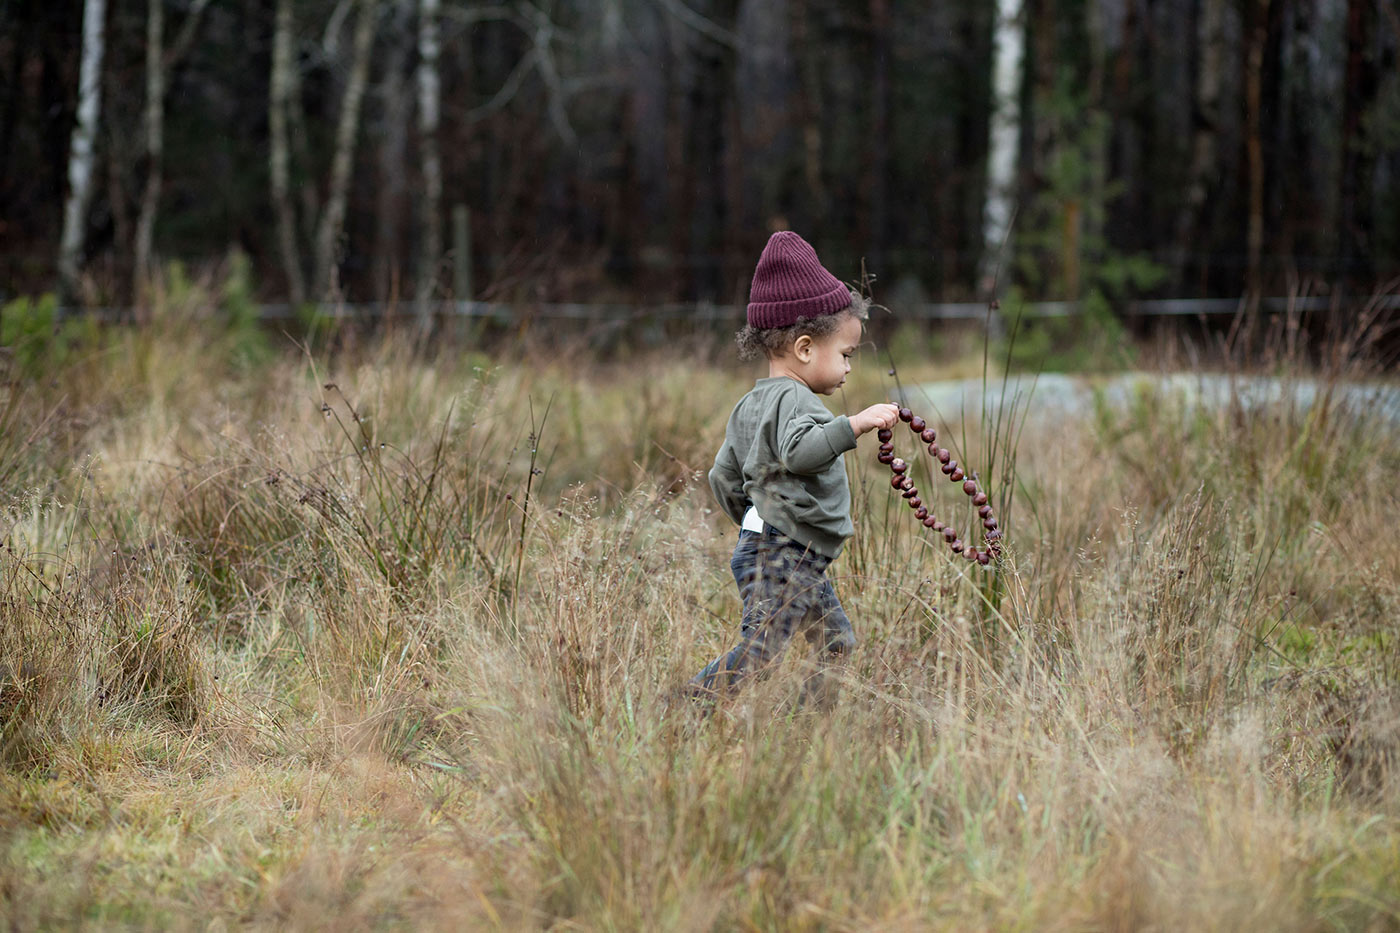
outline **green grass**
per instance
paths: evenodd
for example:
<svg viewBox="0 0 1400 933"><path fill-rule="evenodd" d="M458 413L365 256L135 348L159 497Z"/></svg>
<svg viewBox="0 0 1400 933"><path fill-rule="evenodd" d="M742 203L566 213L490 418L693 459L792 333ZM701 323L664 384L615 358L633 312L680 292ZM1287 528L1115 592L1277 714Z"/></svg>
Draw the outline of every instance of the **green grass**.
<svg viewBox="0 0 1400 933"><path fill-rule="evenodd" d="M584 358L418 359L394 341L325 356L240 357L195 314L164 331L112 331L38 381L0 389L0 477L0 917L15 927L329 926L642 928L1387 929L1400 925L1396 618L1400 616L1400 545L1386 530L1400 518L1400 439L1364 410L1191 411L1148 390L1131 405L1075 419L1028 419L1012 453L983 426L940 426L974 467L997 453L993 501L1015 491L998 586L919 535L891 497L872 442L850 458L858 533L832 574L861 639L830 712L795 703L809 661L799 651L708 718L673 700L676 687L736 637L738 609L727 565L732 536L703 479L730 408L753 374L675 354L602 364ZM845 396L853 410L884 396L884 365L862 357ZM980 357L900 367L905 383L981 366ZM935 498L964 526L962 496L938 487Z"/></svg>

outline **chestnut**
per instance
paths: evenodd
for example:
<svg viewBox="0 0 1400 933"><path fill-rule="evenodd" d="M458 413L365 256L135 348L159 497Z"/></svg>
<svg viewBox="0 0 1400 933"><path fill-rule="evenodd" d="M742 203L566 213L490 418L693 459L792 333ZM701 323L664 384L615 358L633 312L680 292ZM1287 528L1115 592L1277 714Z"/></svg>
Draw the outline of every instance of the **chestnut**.
<svg viewBox="0 0 1400 933"><path fill-rule="evenodd" d="M998 526L998 523L995 517L989 517L983 521L983 527L989 531L997 530Z"/></svg>
<svg viewBox="0 0 1400 933"><path fill-rule="evenodd" d="M883 443L890 442L893 437L893 433L891 429L887 428L880 428L877 432L877 438Z"/></svg>
<svg viewBox="0 0 1400 933"><path fill-rule="evenodd" d="M915 512L916 518L921 521L925 520L929 514L927 508L921 505L917 505ZM916 499L911 501L911 505L919 500Z"/></svg>
<svg viewBox="0 0 1400 933"><path fill-rule="evenodd" d="M965 474L961 468L954 468L949 475L951 481L956 482L963 481Z"/></svg>
<svg viewBox="0 0 1400 933"><path fill-rule="evenodd" d="M978 510L979 517L985 519L992 515L992 507L988 504L983 504Z"/></svg>
<svg viewBox="0 0 1400 933"><path fill-rule="evenodd" d="M902 494L903 498L907 500L915 497L919 494L917 488L911 483L906 487Z"/></svg>
<svg viewBox="0 0 1400 933"><path fill-rule="evenodd" d="M877 459L880 463L888 465L892 463L895 458L893 453L888 451L882 451L877 455Z"/></svg>
<svg viewBox="0 0 1400 933"><path fill-rule="evenodd" d="M940 521L935 521L933 524L928 526L936 533L942 533L946 527L945 524Z"/></svg>
<svg viewBox="0 0 1400 933"><path fill-rule="evenodd" d="M905 479L903 476L896 474L891 479L891 486L895 489L903 489L902 485Z"/></svg>
<svg viewBox="0 0 1400 933"><path fill-rule="evenodd" d="M938 460L942 463L945 464L949 462L951 458L950 452L945 448L939 448L935 455Z"/></svg>
<svg viewBox="0 0 1400 933"><path fill-rule="evenodd" d="M921 441L927 444L931 444L935 442L937 437L937 432L932 427L928 427L921 432L920 437Z"/></svg>
<svg viewBox="0 0 1400 933"><path fill-rule="evenodd" d="M909 506L914 509L920 508L923 504L921 499L916 495L909 499Z"/></svg>
<svg viewBox="0 0 1400 933"><path fill-rule="evenodd" d="M940 469L946 475L951 474L956 468L956 461L950 461L943 464Z"/></svg>
<svg viewBox="0 0 1400 933"><path fill-rule="evenodd" d="M919 435L926 429L927 425L924 419L920 416L914 415L909 421L910 430Z"/></svg>
<svg viewBox="0 0 1400 933"><path fill-rule="evenodd" d="M977 489L975 481L969 479L964 482L963 487L963 491L969 496L976 495Z"/></svg>
<svg viewBox="0 0 1400 933"><path fill-rule="evenodd" d="M951 550L955 553L961 553L964 549L964 543L959 539L951 541L950 546Z"/></svg>
<svg viewBox="0 0 1400 933"><path fill-rule="evenodd" d="M977 559L978 563L983 566L989 565L991 560L991 555L987 550L978 551Z"/></svg>
<svg viewBox="0 0 1400 933"><path fill-rule="evenodd" d="M898 412L898 417L906 423L911 421L914 416L912 412L909 408L900 408Z"/></svg>
<svg viewBox="0 0 1400 933"><path fill-rule="evenodd" d="M904 474L908 468L908 464L902 458L894 458L890 465L891 470L897 474Z"/></svg>
<svg viewBox="0 0 1400 933"><path fill-rule="evenodd" d="M950 526L945 526L942 532L946 540L950 543L957 539L957 534L954 528Z"/></svg>
<svg viewBox="0 0 1400 933"><path fill-rule="evenodd" d="M973 504L980 507L981 506L987 504L988 498L985 492L979 492L973 499Z"/></svg>
<svg viewBox="0 0 1400 933"><path fill-rule="evenodd" d="M937 531L941 524L933 515L929 514L921 520L925 527L935 531Z"/></svg>

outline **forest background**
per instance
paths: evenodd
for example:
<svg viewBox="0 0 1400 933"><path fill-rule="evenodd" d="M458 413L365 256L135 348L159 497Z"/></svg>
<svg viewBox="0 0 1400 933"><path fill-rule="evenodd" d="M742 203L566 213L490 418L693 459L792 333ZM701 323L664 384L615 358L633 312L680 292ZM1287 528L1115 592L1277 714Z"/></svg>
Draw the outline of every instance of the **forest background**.
<svg viewBox="0 0 1400 933"><path fill-rule="evenodd" d="M509 0L8 0L0 5L0 928L86 928L1384 930L1400 929L1400 537L1400 437L1393 370L1400 268L1400 26L1394 0L1009 0L920 4L887 0ZM957 555L896 497L870 438L846 460L857 532L829 573L861 639L824 710L800 704L811 662L802 649L713 708L680 703L679 688L734 641L741 619L729 566L735 531L704 482L733 403L753 384L729 342L763 240L784 224L806 235L841 279L872 272L878 311L835 411L903 397L994 505L1004 554L987 568ZM1062 298L1095 313L996 332L905 323L920 297L986 306L995 278L1008 310ZM1205 341L1185 317L1132 341L1114 321L1135 297L1222 299L1245 339ZM338 304L378 303L427 316L466 296L506 308L507 327L438 329L325 320ZM899 445L938 519L984 544L987 518L899 430ZM1048 368L1054 353L1070 368L1137 367L1062 407L1043 376L985 391L1002 368ZM529 326L567 301L632 307L584 327ZM1248 313L1261 295L1290 299L1272 319Z"/></svg>
<svg viewBox="0 0 1400 933"><path fill-rule="evenodd" d="M143 305L146 286L172 260L197 268L245 255L259 300L705 301L742 303L754 259L771 229L790 227L811 238L828 266L854 278L863 261L886 296L980 301L1013 209L1015 232L1000 280L1037 299L1184 297L1380 291L1400 270L1400 18L1393 3L1364 0L1015 0L929 4L881 0L585 0L491 3L402 0L14 0L0 12L0 299L54 289L66 304Z"/></svg>

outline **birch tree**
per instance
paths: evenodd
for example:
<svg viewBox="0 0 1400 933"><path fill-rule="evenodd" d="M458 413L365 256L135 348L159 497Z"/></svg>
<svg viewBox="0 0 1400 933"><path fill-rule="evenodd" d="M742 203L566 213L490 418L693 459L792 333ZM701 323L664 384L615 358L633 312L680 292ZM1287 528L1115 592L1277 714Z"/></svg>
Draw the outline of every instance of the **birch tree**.
<svg viewBox="0 0 1400 933"><path fill-rule="evenodd" d="M282 262L287 276L290 301L294 304L325 297L336 288L337 251L344 233L350 177L352 173L378 9L377 0L355 0L338 8L327 27L327 47L333 52L339 47L334 38L344 11L352 6L356 14L347 78L339 107L327 179L324 205L317 213L314 198L303 197L308 223L315 222L312 258L312 293L308 296L299 243L296 212L291 200L292 122L300 110L300 84L296 70L291 0L277 0L269 92L269 175Z"/></svg>
<svg viewBox="0 0 1400 933"><path fill-rule="evenodd" d="M429 323L430 303L437 280L438 268L442 255L441 219L442 173L438 142L440 115L440 89L439 66L440 49L439 24L439 0L419 0L418 58L419 62L417 70L419 143L422 156L423 199L422 204L422 227L415 296L420 328L426 331ZM471 296L455 296L460 300L469 300Z"/></svg>
<svg viewBox="0 0 1400 933"><path fill-rule="evenodd" d="M77 125L71 137L68 170L69 191L65 207L58 262L61 293L66 301L77 297L81 254L86 228L86 217L92 190L95 152L94 144L100 117L102 64L105 50L105 30L106 0L84 0Z"/></svg>
<svg viewBox="0 0 1400 933"><path fill-rule="evenodd" d="M350 71L341 104L330 170L327 198L317 231L315 255L315 280L317 298L328 295L335 283L336 248L344 230L348 190L360 120L361 104L367 82L377 9L376 0L358 0L358 13L355 27Z"/></svg>
<svg viewBox="0 0 1400 933"><path fill-rule="evenodd" d="M1022 0L997 0L994 29L992 101L983 220L983 251L980 276L980 289L989 298L993 296L1003 248L1009 241L1011 220L1014 212L1017 162L1020 144L1021 115L1019 102L1024 54L1024 27L1022 21Z"/></svg>
<svg viewBox="0 0 1400 933"><path fill-rule="evenodd" d="M289 100L294 80L292 0L276 0L273 43L269 87L269 174L279 248L291 304L298 306L306 302L306 288L297 236L295 212L290 197L290 151L288 125Z"/></svg>
<svg viewBox="0 0 1400 933"><path fill-rule="evenodd" d="M174 43L167 50L164 45L164 0L148 0L146 47L146 98L143 124L146 161L146 174L135 234L133 267L137 293L142 293L152 271L150 267L154 232L163 177L165 102L169 73L190 49L208 0L195 0Z"/></svg>

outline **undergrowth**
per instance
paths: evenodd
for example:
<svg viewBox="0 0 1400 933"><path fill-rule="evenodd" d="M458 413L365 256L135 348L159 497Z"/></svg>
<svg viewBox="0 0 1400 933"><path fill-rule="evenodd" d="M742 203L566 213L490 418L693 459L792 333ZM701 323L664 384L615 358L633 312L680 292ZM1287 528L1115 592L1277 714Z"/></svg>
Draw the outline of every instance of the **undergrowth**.
<svg viewBox="0 0 1400 933"><path fill-rule="evenodd" d="M610 367L584 361L422 359L393 341L331 355L249 355L212 367L231 332L203 329L114 331L40 381L12 381L0 401L0 913L11 926L468 926L626 928L1388 928L1400 922L1399 716L1400 545L1380 530L1399 517L1400 441L1382 415L1340 402L1206 409L1158 388L1087 414L939 426L1005 509L1006 556L993 581L914 529L867 447L849 459L858 533L831 573L860 639L830 712L797 702L810 660L794 649L776 671L706 715L678 697L686 678L735 639L739 611L727 567L733 531L712 503L703 474L750 374L661 355ZM884 366L867 354L845 391L853 410L885 394ZM914 365L899 374L907 385L936 374Z"/></svg>

